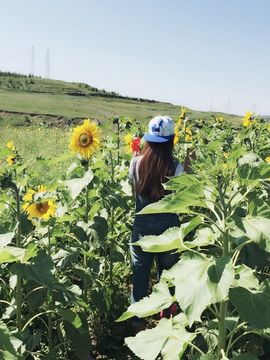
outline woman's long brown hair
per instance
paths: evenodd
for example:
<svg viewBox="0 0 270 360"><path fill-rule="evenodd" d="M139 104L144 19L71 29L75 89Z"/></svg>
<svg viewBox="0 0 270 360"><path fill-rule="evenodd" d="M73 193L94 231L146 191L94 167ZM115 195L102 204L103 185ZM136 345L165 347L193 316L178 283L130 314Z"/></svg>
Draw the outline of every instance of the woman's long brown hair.
<svg viewBox="0 0 270 360"><path fill-rule="evenodd" d="M162 186L162 183L166 182L168 176L172 176L174 172L174 163L172 151L173 151L173 140L162 143L146 142L139 165L138 174L139 179L136 185L136 190L137 194L150 199L156 201L162 198L165 194L164 189Z"/></svg>

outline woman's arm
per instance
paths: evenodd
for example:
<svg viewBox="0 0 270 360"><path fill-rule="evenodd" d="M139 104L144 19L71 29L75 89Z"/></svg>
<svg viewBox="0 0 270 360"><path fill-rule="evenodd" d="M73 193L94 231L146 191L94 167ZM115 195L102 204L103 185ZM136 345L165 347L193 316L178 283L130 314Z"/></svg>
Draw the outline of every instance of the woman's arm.
<svg viewBox="0 0 270 360"><path fill-rule="evenodd" d="M130 164L128 176L129 182L131 186L132 190L132 194L135 195L135 175L134 177L135 167L138 159L139 158L135 156L133 157L132 158Z"/></svg>

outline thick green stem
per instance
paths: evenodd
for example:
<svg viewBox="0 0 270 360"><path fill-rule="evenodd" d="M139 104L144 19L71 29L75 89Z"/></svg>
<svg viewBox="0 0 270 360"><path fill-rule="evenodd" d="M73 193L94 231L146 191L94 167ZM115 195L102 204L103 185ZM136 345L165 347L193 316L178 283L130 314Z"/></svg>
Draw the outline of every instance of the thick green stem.
<svg viewBox="0 0 270 360"><path fill-rule="evenodd" d="M115 175L114 170L114 163L112 151L109 151L110 158L111 172L111 182L113 185L115 181L114 176Z"/></svg>
<svg viewBox="0 0 270 360"><path fill-rule="evenodd" d="M85 206L86 210L85 217L87 223L88 221L89 212L90 208L89 199L88 193L89 189L87 185L86 189L86 193Z"/></svg>
<svg viewBox="0 0 270 360"><path fill-rule="evenodd" d="M110 241L109 258L109 271L110 285L112 288L113 280L113 261L114 243L113 239L115 220L115 210L113 205L111 205L110 212L110 233L111 237ZM114 163L112 151L110 151L110 156L111 174L111 178L112 186L115 182L115 180Z"/></svg>
<svg viewBox="0 0 270 360"><path fill-rule="evenodd" d="M224 220L226 219L227 215L227 206L225 202L224 196L224 192L222 190L222 186L220 182L219 181L218 179L218 187L219 197L221 205L221 208L223 212L223 216Z"/></svg>
<svg viewBox="0 0 270 360"><path fill-rule="evenodd" d="M226 331L225 322L227 311L227 301L226 303L225 301L220 304L220 311L218 327L219 331L218 342L218 354L221 354L221 350L224 350L225 352L226 340Z"/></svg>
<svg viewBox="0 0 270 360"><path fill-rule="evenodd" d="M227 332L225 324L226 316L227 318L227 313L228 301L223 301L220 305L219 313L218 328L219 332L218 339L218 354L219 358L223 357L221 353L225 353L226 349L226 338ZM227 205L225 201L225 194L222 190L222 186L220 182L218 182L218 190L220 199L221 207L223 211L223 221L222 228L224 236L223 237L223 251L222 256L228 256L230 252L229 234L228 230L226 226L226 222L228 214L227 211L228 210Z"/></svg>
<svg viewBox="0 0 270 360"><path fill-rule="evenodd" d="M120 120L117 125L117 163L119 166L120 162Z"/></svg>
<svg viewBox="0 0 270 360"><path fill-rule="evenodd" d="M51 354L53 350L53 333L52 335L53 329L52 316L52 312L49 312L48 315L48 338L49 354ZM51 229L49 225L48 227L48 252L50 256L51 254ZM48 300L48 305L54 307L55 305L51 295L50 293Z"/></svg>
<svg viewBox="0 0 270 360"><path fill-rule="evenodd" d="M226 229L224 238L223 251L223 256L228 256L230 252L230 248L229 237L228 229L227 231Z"/></svg>
<svg viewBox="0 0 270 360"><path fill-rule="evenodd" d="M19 247L21 246L21 217L20 206L20 202L19 191L16 185L14 184L13 188L15 192L16 198L16 215L18 224L17 231L16 246Z"/></svg>
<svg viewBox="0 0 270 360"><path fill-rule="evenodd" d="M226 339L227 331L225 325L225 320L227 316L227 311L228 301L223 301L220 305L219 321L218 326L219 331L218 344L218 353L220 356L222 349L225 353L226 349ZM228 229L227 231L226 229L225 234L223 241L223 256L228 256L229 252L229 246Z"/></svg>
<svg viewBox="0 0 270 360"><path fill-rule="evenodd" d="M227 331L225 325L225 320L227 316L227 313L228 301L223 301L220 305L219 320L218 327L219 331L218 342L218 353L220 356L222 349L225 353L226 349L226 339ZM223 256L228 256L229 252L229 245L228 232L226 229L225 233L223 245Z"/></svg>
<svg viewBox="0 0 270 360"><path fill-rule="evenodd" d="M49 256L51 253L51 237L50 226L48 226L48 250Z"/></svg>
<svg viewBox="0 0 270 360"><path fill-rule="evenodd" d="M16 294L16 306L17 304L16 313L16 319L18 332L20 333L22 328L22 280L20 275L17 275L17 279Z"/></svg>
<svg viewBox="0 0 270 360"><path fill-rule="evenodd" d="M85 205L85 221L88 222L89 213L90 209L89 192L89 187L87 184L86 188ZM89 168L89 161L87 161L87 164L85 166L85 171L87 172Z"/></svg>
<svg viewBox="0 0 270 360"><path fill-rule="evenodd" d="M17 328L19 332L20 333L22 329L22 282L21 275L19 274L17 275L16 296L16 320ZM20 204L20 200L19 191L16 185L17 184L13 184L13 188L15 192L16 198L16 216L18 225L17 226L17 230L16 245L17 247L21 247L21 235L22 237L21 228L21 217Z"/></svg>
<svg viewBox="0 0 270 360"><path fill-rule="evenodd" d="M112 234L113 236L114 228L114 209L112 205L111 212L111 234L110 251L110 284L111 288L113 284L113 260L114 244L114 240Z"/></svg>
<svg viewBox="0 0 270 360"><path fill-rule="evenodd" d="M52 322L52 315L50 312L48 315L48 336L49 340L48 338L49 344L49 354L51 354L53 350L53 338L52 329L53 331Z"/></svg>
<svg viewBox="0 0 270 360"><path fill-rule="evenodd" d="M85 197L85 222L88 223L89 213L90 209L89 192L89 187L87 184L86 188ZM85 279L83 279L83 297L86 302L87 300L87 280ZM85 253L83 255L83 265L86 270L87 267L87 257ZM85 167L85 171L87 172L89 168L89 161L87 161L84 167Z"/></svg>
<svg viewBox="0 0 270 360"><path fill-rule="evenodd" d="M85 278L83 281L83 297L85 301L86 303L87 301L87 281ZM83 258L84 267L86 270L87 266L87 255L85 254L84 253Z"/></svg>

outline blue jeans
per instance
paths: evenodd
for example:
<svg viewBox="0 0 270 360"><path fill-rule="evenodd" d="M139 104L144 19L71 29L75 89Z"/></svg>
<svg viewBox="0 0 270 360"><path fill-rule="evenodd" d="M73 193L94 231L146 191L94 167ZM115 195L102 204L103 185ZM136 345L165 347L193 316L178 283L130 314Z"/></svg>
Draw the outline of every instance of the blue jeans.
<svg viewBox="0 0 270 360"><path fill-rule="evenodd" d="M172 267L179 259L179 254L173 251L169 251L158 253L152 253L143 251L140 246L131 246L131 256L133 275L133 286L131 298L132 303L140 300L144 297L148 295L149 279L151 267L154 257L157 257L158 272L160 277L163 270ZM173 214L149 214L147 215L136 215L133 228L131 242L133 243L139 240L140 237L147 235L160 235L169 228L175 226L181 226L177 215Z"/></svg>

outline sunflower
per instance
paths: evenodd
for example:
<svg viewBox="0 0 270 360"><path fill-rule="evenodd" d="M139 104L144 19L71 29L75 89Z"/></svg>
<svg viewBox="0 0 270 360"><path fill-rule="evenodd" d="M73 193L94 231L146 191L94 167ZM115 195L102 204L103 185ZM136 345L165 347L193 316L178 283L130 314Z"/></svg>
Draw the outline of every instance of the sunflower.
<svg viewBox="0 0 270 360"><path fill-rule="evenodd" d="M37 191L32 189L29 189L25 195L23 197L23 201L27 202L31 202L32 201L35 194L46 192L46 187L43 185L41 185L39 186Z"/></svg>
<svg viewBox="0 0 270 360"><path fill-rule="evenodd" d="M16 156L12 155L9 155L6 157L6 161L9 166L15 165L14 164L16 160Z"/></svg>
<svg viewBox="0 0 270 360"><path fill-rule="evenodd" d="M15 145L14 145L13 141L9 141L6 143L6 147L12 151L15 151L16 149Z"/></svg>
<svg viewBox="0 0 270 360"><path fill-rule="evenodd" d="M48 220L51 217L55 215L56 209L56 205L51 201L43 201L45 202L34 203L30 205L29 206L28 204L26 209L23 209L27 212L28 216L28 219L36 218L40 218L44 220Z"/></svg>
<svg viewBox="0 0 270 360"><path fill-rule="evenodd" d="M242 126L247 127L249 127L251 124L252 123L250 119L245 119L244 117L242 124Z"/></svg>
<svg viewBox="0 0 270 360"><path fill-rule="evenodd" d="M176 126L174 137L174 145L175 145L179 142L180 136L179 128L177 127Z"/></svg>
<svg viewBox="0 0 270 360"><path fill-rule="evenodd" d="M124 140L126 145L126 150L127 152L131 152L135 155L139 155L139 154L141 150L141 138L138 136L134 136L130 133L129 133L124 136Z"/></svg>
<svg viewBox="0 0 270 360"><path fill-rule="evenodd" d="M72 151L81 155L84 159L89 159L95 151L99 148L100 144L100 130L96 124L92 122L91 123L89 119L85 119L83 125L74 128L72 134L70 142L69 147Z"/></svg>
<svg viewBox="0 0 270 360"><path fill-rule="evenodd" d="M128 153L131 149L131 145L132 141L133 138L131 133L129 133L124 136L124 141L126 145L126 150Z"/></svg>
<svg viewBox="0 0 270 360"><path fill-rule="evenodd" d="M176 127L175 125L174 141L174 145L175 145L179 142L181 133L181 130L180 130L183 124L183 119L185 119L186 114L186 110L185 108L181 108L181 112L177 120Z"/></svg>
<svg viewBox="0 0 270 360"><path fill-rule="evenodd" d="M192 140L192 136L188 134L185 136L185 141L187 142L191 142Z"/></svg>
<svg viewBox="0 0 270 360"><path fill-rule="evenodd" d="M246 112L246 113L243 119L242 126L247 127L248 127L252 125L252 121L254 118L253 113L251 112Z"/></svg>
<svg viewBox="0 0 270 360"><path fill-rule="evenodd" d="M181 112L179 118L180 119L184 119L186 116L186 108L182 107L181 108Z"/></svg>
<svg viewBox="0 0 270 360"><path fill-rule="evenodd" d="M41 185L40 187L39 185L38 191L32 190L34 189L29 189L23 198L23 199L26 203L22 206L23 210L28 214L28 219L37 218L44 219L42 220L47 220L51 217L55 215L56 210L56 206L53 201L49 200L42 201L38 202L33 202L34 195L45 192L46 190L45 186Z"/></svg>
<svg viewBox="0 0 270 360"><path fill-rule="evenodd" d="M191 129L187 127L185 130L185 141L188 142L192 141L192 133Z"/></svg>

